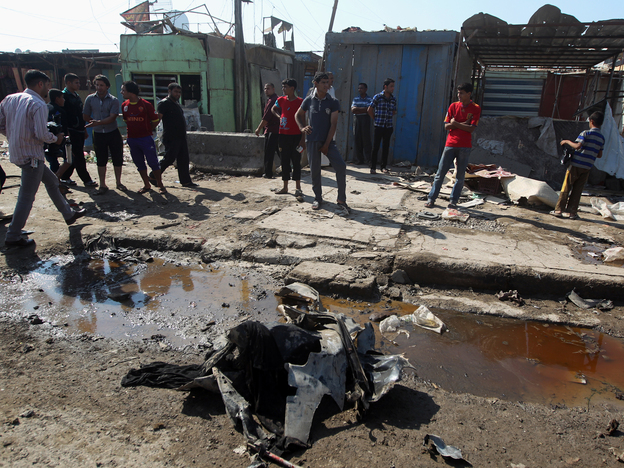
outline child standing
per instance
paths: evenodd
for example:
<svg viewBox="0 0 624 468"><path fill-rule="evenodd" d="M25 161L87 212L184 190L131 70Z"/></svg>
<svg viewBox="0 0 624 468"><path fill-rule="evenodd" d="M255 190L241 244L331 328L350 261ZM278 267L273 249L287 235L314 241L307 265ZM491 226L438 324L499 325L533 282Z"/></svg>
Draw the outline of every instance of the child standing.
<svg viewBox="0 0 624 468"><path fill-rule="evenodd" d="M554 211L549 212L555 216L561 218L564 211L569 213L569 219L578 219L578 207L584 186L588 179L589 173L595 162L596 158L601 158L605 140L604 136L600 132L600 128L604 120L604 114L601 112L595 112L590 115L589 121L590 129L582 132L577 138L575 142L568 140L562 140L560 144L563 145L567 144L575 150L570 166L566 172L559 198Z"/></svg>

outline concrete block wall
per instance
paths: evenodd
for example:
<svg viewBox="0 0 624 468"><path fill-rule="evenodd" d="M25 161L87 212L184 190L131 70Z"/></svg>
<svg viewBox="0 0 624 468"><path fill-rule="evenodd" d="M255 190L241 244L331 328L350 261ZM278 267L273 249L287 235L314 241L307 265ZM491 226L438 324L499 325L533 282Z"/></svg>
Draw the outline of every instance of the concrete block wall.
<svg viewBox="0 0 624 468"><path fill-rule="evenodd" d="M258 136L252 133L200 132L188 132L187 137L190 161L201 171L237 175L261 175L263 171L264 151L264 137Z"/></svg>

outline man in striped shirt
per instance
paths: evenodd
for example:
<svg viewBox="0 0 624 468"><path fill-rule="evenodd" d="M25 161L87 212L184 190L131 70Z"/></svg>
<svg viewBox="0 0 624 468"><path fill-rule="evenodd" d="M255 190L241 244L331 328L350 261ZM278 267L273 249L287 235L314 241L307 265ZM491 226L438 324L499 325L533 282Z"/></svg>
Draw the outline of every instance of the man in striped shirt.
<svg viewBox="0 0 624 468"><path fill-rule="evenodd" d="M589 173L595 162L596 158L601 158L605 140L604 136L600 132L600 127L604 120L604 114L601 112L595 112L590 115L589 121L590 129L582 132L577 138L575 142L568 140L562 140L560 144L563 146L567 144L575 150L574 156L572 157L570 167L567 169L559 198L554 211L550 213L557 217L562 217L562 213L565 211L569 213L569 219L578 219L578 207L584 186L588 179Z"/></svg>
<svg viewBox="0 0 624 468"><path fill-rule="evenodd" d="M29 216L39 185L43 182L50 197L58 211L62 213L67 225L71 225L79 218L85 215L86 210L74 211L59 191L59 179L44 163L44 143L62 144L64 137L63 132L56 136L47 130L48 109L44 99L48 96L50 85L50 78L39 70L29 70L24 77L27 87L26 91L7 96L0 104L0 132L8 137L10 162L21 168L21 185L12 220L6 234L5 245L23 247L34 245L34 240L22 238L22 230Z"/></svg>

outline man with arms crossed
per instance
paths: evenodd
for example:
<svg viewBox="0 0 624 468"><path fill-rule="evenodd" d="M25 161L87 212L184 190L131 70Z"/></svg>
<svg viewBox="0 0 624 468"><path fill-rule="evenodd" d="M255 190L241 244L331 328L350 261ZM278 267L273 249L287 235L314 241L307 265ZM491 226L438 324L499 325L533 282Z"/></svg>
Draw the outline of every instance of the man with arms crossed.
<svg viewBox="0 0 624 468"><path fill-rule="evenodd" d="M109 93L110 83L107 77L103 75L97 75L94 79L96 93L89 95L85 100L83 112L83 118L86 123L85 127L93 129L93 144L96 155L100 187L96 194L104 195L108 190L106 183L106 167L110 150L111 157L115 175L117 189L123 191L128 190L121 182L121 177L123 162L123 140L118 128L116 120L120 110L119 101L116 97Z"/></svg>
<svg viewBox="0 0 624 468"><path fill-rule="evenodd" d="M482 108L471 100L472 84L464 83L457 87L457 94L459 101L451 104L444 122L445 129L449 132L432 188L428 196L428 201L425 205L426 208L432 208L439 193L445 176L455 160L456 162L455 182L451 194L449 208L456 208L460 197L464 182L466 168L468 164L472 145L472 135L478 124Z"/></svg>
<svg viewBox="0 0 624 468"><path fill-rule="evenodd" d="M199 185L191 181L189 170L189 154L186 136L186 122L183 110L179 103L182 93L182 87L177 83L170 83L168 86L168 96L159 102L157 106L158 115L162 122L163 126L163 131L161 139L165 147L165 155L160 161L160 166L161 174L176 161L180 184L184 187L195 187ZM150 173L150 179L153 179L154 174Z"/></svg>
<svg viewBox="0 0 624 468"><path fill-rule="evenodd" d="M50 198L64 218L67 225L71 225L79 218L85 215L86 210L74 211L59 190L59 179L44 163L44 143L62 144L65 135L61 132L56 136L47 130L48 107L45 102L50 88L50 78L39 70L29 70L25 76L27 88L23 93L18 93L7 96L0 104L0 132L8 137L10 161L21 169L21 184L12 220L6 234L5 245L9 246L26 247L35 244L34 240L22 238L22 230L29 216L39 185L43 182Z"/></svg>
<svg viewBox="0 0 624 468"><path fill-rule="evenodd" d="M322 203L321 168L321 154L326 155L335 171L338 189L337 202L344 215L348 215L351 211L346 203L346 165L339 152L333 139L336 130L340 106L339 101L331 97L328 92L329 86L329 78L325 72L317 72L314 78L315 91L303 101L295 116L297 124L302 133L307 134L307 146L309 162L315 200L312 205L312 210L318 210ZM310 113L310 124L306 125L306 112Z"/></svg>

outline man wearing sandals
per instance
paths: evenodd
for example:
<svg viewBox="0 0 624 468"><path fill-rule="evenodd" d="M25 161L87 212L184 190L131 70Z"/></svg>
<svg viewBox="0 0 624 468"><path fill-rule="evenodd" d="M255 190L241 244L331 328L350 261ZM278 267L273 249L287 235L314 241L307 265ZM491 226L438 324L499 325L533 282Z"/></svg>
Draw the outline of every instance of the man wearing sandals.
<svg viewBox="0 0 624 468"><path fill-rule="evenodd" d="M448 132L446 144L441 157L438 168L425 208L432 208L439 194L445 176L456 160L455 182L451 194L449 208L456 208L460 197L464 182L465 174L472 146L472 135L478 124L481 112L480 106L473 102L471 98L473 88L471 83L465 83L458 86L457 91L458 101L451 104L444 121L445 128Z"/></svg>
<svg viewBox="0 0 624 468"><path fill-rule="evenodd" d="M346 202L346 163L342 158L333 139L335 135L340 107L339 101L331 96L328 92L330 87L328 75L324 72L317 72L313 80L315 87L313 93L305 98L295 115L296 121L300 130L306 137L310 170L315 199L312 205L313 210L320 209L322 201L321 153L326 155L335 171L338 192L337 197L337 203L343 215L347 215L351 212ZM306 112L309 112L309 126L306 122Z"/></svg>
<svg viewBox="0 0 624 468"><path fill-rule="evenodd" d="M121 177L123 162L123 140L118 128L116 120L119 114L119 100L109 92L110 82L105 75L95 75L94 84L96 88L96 93L89 95L85 100L83 111L83 118L86 123L85 127L93 129L93 146L95 151L100 187L96 193L103 196L109 189L106 184L106 167L109 155L109 149L114 169L117 189L125 192L126 188L121 182Z"/></svg>
<svg viewBox="0 0 624 468"><path fill-rule="evenodd" d="M284 95L278 98L276 103L272 109L272 113L279 118L279 144L282 161L282 175L283 187L275 194L287 194L290 176L291 162L292 164L292 177L296 185L295 196L299 202L303 202L303 195L301 187L301 153L305 148L305 136L300 130L295 119L295 115L304 99L296 96L297 81L291 78L282 81L282 88Z"/></svg>
<svg viewBox="0 0 624 468"><path fill-rule="evenodd" d="M158 185L161 194L167 193L162 181L161 171L152 133L160 121L158 114L151 103L139 97L140 87L133 81L127 81L122 84L121 92L125 100L122 104L122 112L123 118L127 125L127 141L133 160L144 183L143 188L137 192L142 194L152 190L147 170L146 161L152 170L152 174Z"/></svg>
<svg viewBox="0 0 624 468"><path fill-rule="evenodd" d="M578 219L578 207L584 186L588 179L589 173L595 162L596 158L601 158L605 140L604 136L600 133L600 128L604 120L604 114L601 112L593 112L589 119L589 123L590 129L582 132L577 138L575 142L568 140L563 140L559 143L563 146L567 144L575 150L571 160L570 166L566 172L565 177L555 209L551 214L557 217L561 217L564 211L569 213L569 219Z"/></svg>

